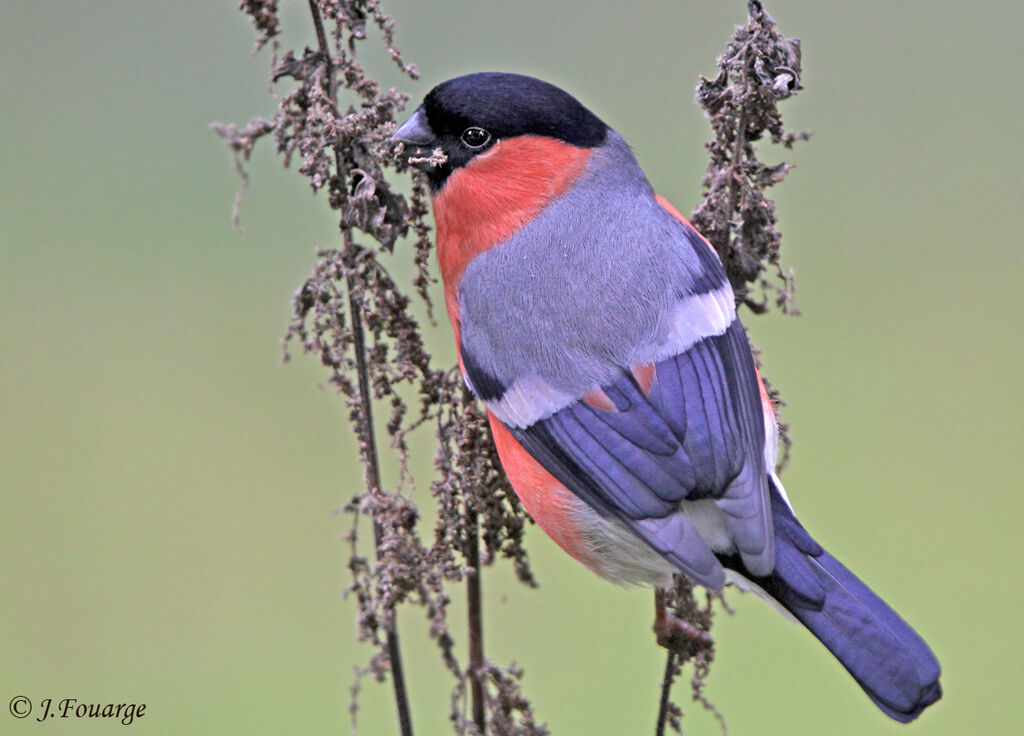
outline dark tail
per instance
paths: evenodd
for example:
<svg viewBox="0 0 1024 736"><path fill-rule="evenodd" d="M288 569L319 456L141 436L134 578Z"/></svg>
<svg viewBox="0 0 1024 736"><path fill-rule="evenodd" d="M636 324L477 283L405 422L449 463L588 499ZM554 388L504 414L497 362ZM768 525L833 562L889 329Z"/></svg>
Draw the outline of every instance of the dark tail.
<svg viewBox="0 0 1024 736"><path fill-rule="evenodd" d="M776 538L776 565L771 576L754 580L790 612L826 646L883 712L902 724L913 721L923 710L941 697L940 666L932 651L917 633L877 595L812 539L799 523L777 490L772 488L772 507Z"/></svg>

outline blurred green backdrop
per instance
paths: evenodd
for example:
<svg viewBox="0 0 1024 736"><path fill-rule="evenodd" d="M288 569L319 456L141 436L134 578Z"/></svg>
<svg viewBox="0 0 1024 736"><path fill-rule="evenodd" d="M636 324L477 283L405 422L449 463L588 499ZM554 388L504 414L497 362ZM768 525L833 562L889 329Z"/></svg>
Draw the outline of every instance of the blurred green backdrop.
<svg viewBox="0 0 1024 736"><path fill-rule="evenodd" d="M353 607L342 600L345 524L331 514L360 479L339 400L315 387L323 374L310 358L281 367L279 345L294 290L312 265L314 247L335 243L333 216L293 172L281 171L268 146L256 153L241 235L230 227L231 201L238 183L227 152L207 124L270 114L266 54L253 59L250 25L231 2L69 2L5 0L0 42L0 706L16 695L149 704L137 733L345 733L351 668L368 654L354 643ZM1021 730L1021 408L1021 123L1024 106L1019 3L770 1L784 33L803 39L806 91L784 107L789 124L816 134L790 156L798 166L778 192L787 263L797 269L800 318L749 318L770 377L783 391L797 446L786 484L808 528L897 607L930 641L944 664L945 699L911 728L921 734L1015 733ZM698 198L706 127L691 97L698 73L707 73L745 9L743 2L394 2L400 46L424 73L413 97L451 75L485 68L528 72L564 85L626 136L658 190L688 213ZM607 586L562 554L534 527L528 537L541 588L522 589L503 564L485 576L488 655L525 666L527 692L555 735L651 733L664 654L652 642L650 593ZM752 597L733 594L737 615L717 619L718 654L708 691L736 734L897 733L813 639ZM445 734L448 686L418 610L402 617L417 734ZM367 683L361 714L364 735L394 732L389 690ZM117 723L19 721L0 710L0 732L112 733ZM304 2L284 2L286 45L312 43ZM715 721L683 699L690 733L717 734ZM401 83L372 42L369 63L389 83ZM432 347L444 360L453 357L446 327L432 332ZM423 473L416 499L430 505Z"/></svg>

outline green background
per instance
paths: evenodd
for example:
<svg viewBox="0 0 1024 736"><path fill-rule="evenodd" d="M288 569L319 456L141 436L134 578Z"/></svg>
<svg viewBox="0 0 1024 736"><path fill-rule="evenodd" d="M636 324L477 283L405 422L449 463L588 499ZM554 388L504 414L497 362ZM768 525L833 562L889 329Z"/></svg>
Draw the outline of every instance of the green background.
<svg viewBox="0 0 1024 736"><path fill-rule="evenodd" d="M339 400L316 387L324 372L308 357L280 367L280 343L293 291L311 267L314 247L336 243L333 215L294 172L281 169L267 144L255 156L241 235L232 229L229 210L238 182L226 150L207 124L271 114L266 54L252 58L252 30L233 2L66 2L5 0L0 36L0 733L115 733L114 722L14 720L5 710L14 695L148 704L134 733L347 733L351 669L370 652L355 643L352 605L343 600L346 523L332 514L361 480ZM768 6L786 34L803 39L806 91L783 107L789 124L816 134L790 156L798 166L777 193L786 262L797 270L800 318L748 318L771 379L782 389L797 448L784 482L807 527L921 630L943 661L945 698L909 729L920 734L1019 733L1022 712L1021 477L1021 123L1023 111L1019 2L772 2ZM417 98L445 77L480 69L516 70L548 78L575 93L631 142L655 187L687 213L698 200L706 127L691 93L746 12L742 2L396 2L399 44L424 78L405 87ZM605 585L531 528L527 537L541 588L525 590L502 564L485 574L487 654L526 667L525 689L555 735L651 733L664 654L652 642L650 593ZM717 656L708 690L735 734L897 733L818 643L755 598L732 594L737 614L716 619ZM418 609L401 618L417 734L445 733L449 687ZM389 688L365 684L361 733L394 733ZM284 2L285 46L313 43L303 1ZM714 720L686 701L685 683L679 688L691 733L718 734ZM389 83L400 84L373 40L367 63ZM428 507L429 447L423 445L416 501ZM451 361L450 335L443 325L430 334L436 355ZM452 619L462 632L460 597Z"/></svg>

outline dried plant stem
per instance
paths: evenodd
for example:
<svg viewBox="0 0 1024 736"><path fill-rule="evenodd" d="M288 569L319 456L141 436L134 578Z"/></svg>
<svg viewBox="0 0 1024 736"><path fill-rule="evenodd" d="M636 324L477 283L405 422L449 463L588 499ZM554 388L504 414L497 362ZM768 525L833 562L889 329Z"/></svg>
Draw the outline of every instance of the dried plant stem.
<svg viewBox="0 0 1024 736"><path fill-rule="evenodd" d="M482 736L486 735L486 702L484 688L484 648L482 582L482 574L479 544L479 519L477 510L471 499L466 497L464 501L465 527L465 547L464 555L468 571L466 576L469 661L468 673L470 682L473 721ZM462 390L463 405L472 406L476 399L464 384Z"/></svg>
<svg viewBox="0 0 1024 736"><path fill-rule="evenodd" d="M799 40L783 37L759 0L748 0L748 23L738 29L718 62L718 73L712 78L701 77L696 98L711 123L713 138L707 145L710 162L703 180L705 199L694 211L691 221L719 252L737 299L737 306L744 304L756 314L770 309L768 295L774 292L776 305L786 313L794 313L792 273L781 267L779 256L781 240L774 203L764 191L783 180L791 167L790 163L766 164L759 159L755 145L765 137L788 148L810 134L789 132L784 127L777 103L800 92L801 58ZM752 298L751 290L761 290L763 301Z"/></svg>
<svg viewBox="0 0 1024 736"><path fill-rule="evenodd" d="M486 734L486 707L483 679L484 675L484 641L482 611L482 584L479 549L478 520L477 511L467 502L465 513L466 519L466 562L469 569L466 576L467 604L468 612L469 676L471 691L473 720L481 736Z"/></svg>
<svg viewBox="0 0 1024 736"><path fill-rule="evenodd" d="M360 440L365 467L367 489L372 497L377 497L381 492L379 460L376 443L367 361L362 309L356 297L356 286L354 277L349 273L346 284L358 384L358 401L362 421L358 424L362 429ZM401 736L412 736L413 732L408 696L405 683L396 617L392 616L386 629L387 651ZM308 0L320 52L323 56L327 71L327 96L336 108L337 101L330 50L319 6L316 0ZM381 557L383 532L379 522L375 518L374 525L375 548L378 561ZM351 230L344 227L343 234L346 254L353 254L354 246ZM340 153L336 146L334 151L339 177L343 171Z"/></svg>
<svg viewBox="0 0 1024 736"><path fill-rule="evenodd" d="M309 6L315 29L319 49L321 53L325 58L328 65L328 77L331 81L331 88L327 93L333 97L334 93L333 84L333 66L330 62L330 51L325 28L319 6L317 0L308 0Z"/></svg>
<svg viewBox="0 0 1024 736"><path fill-rule="evenodd" d="M664 736L668 727L677 733L682 733L681 720L684 712L671 700L671 690L676 678L680 676L685 665L692 664L694 672L691 682L692 699L699 703L719 720L724 736L728 733L722 715L703 693L706 678L715 654L714 646L709 634L713 619L712 596L708 594L706 604L701 607L694 594L694 584L677 574L671 587L655 590L656 612L656 630L659 625L659 619L672 622L672 627L678 629L667 644L669 648L661 687L655 736Z"/></svg>
<svg viewBox="0 0 1024 736"><path fill-rule="evenodd" d="M740 187L737 180L741 175L740 167L743 161L743 155L746 144L746 124L747 114L745 106L740 113L736 128L736 138L730 165L731 177L730 192L727 218L731 220L737 214L740 194Z"/></svg>
<svg viewBox="0 0 1024 736"><path fill-rule="evenodd" d="M394 22L382 9L383 0L307 0L317 43L299 52L292 49L279 53L279 0L242 0L238 7L250 17L258 33L257 48L273 43L272 83L286 81L290 86L271 120L255 117L245 126L214 124L214 129L227 141L241 174L257 139L270 135L286 167L295 158L314 193L326 190L330 207L338 213L342 247L320 250L313 272L296 292L284 348L293 340L301 341L303 351L318 356L344 400L364 471L362 487L344 507L354 523L347 535L352 582L344 592L357 600L358 640L372 643L375 652L364 667L358 667L348 709L355 734L360 678L369 675L381 682L392 679L400 735L411 736L412 728L395 615L401 604L422 606L446 667L455 677L449 713L456 733L467 736L547 736L521 689L522 670L514 665L500 667L485 661L482 619L482 567L502 557L511 561L521 583L535 585L523 541L527 518L499 466L484 414L455 371L435 369L417 320L409 312L410 300L377 256L391 250L399 238L411 237L416 271L412 286L430 310L428 261L431 247L427 185L415 179L410 195L396 193L384 170L407 171L407 166L390 155L390 134L409 97L395 88L382 89L357 60L357 45L375 25L392 60L408 78L419 78L415 65L406 63L394 42ZM419 509L402 489L412 486L407 441L410 432L431 422L438 419L436 466L440 476L430 486L439 513L432 544L421 537ZM462 667L454 654L456 643L448 624L449 584L467 583L469 664ZM394 492L382 489L381 463L388 449L378 443L377 429L386 429L400 469ZM369 559L361 555L357 524L363 515L371 516L376 554ZM413 417L402 387L414 390L420 410ZM353 103L340 112L338 102L344 93L354 94ZM366 247L355 241L365 235L378 245Z"/></svg>
<svg viewBox="0 0 1024 736"><path fill-rule="evenodd" d="M673 649L669 649L666 660L666 664L662 682L655 736L664 736L669 713L672 705L671 696L671 690L677 673L686 660L681 661L680 653ZM667 597L667 591L657 588L655 592L656 600L656 607L663 612ZM673 612L677 617L683 615L683 598L680 594Z"/></svg>
<svg viewBox="0 0 1024 736"><path fill-rule="evenodd" d="M347 278L348 299L358 380L359 401L362 420L361 426L365 428L361 441L366 462L366 481L372 497L380 492L380 481L379 462L374 433L374 423L370 396L361 308L354 295L353 276ZM393 616L386 631L387 653L390 666L401 736L412 736L413 731L400 648L397 621ZM378 561L381 555L383 533L380 523L374 519L374 540ZM346 250L351 248L351 232L345 230Z"/></svg>
<svg viewBox="0 0 1024 736"><path fill-rule="evenodd" d="M668 713L671 700L670 699L671 688L675 678L675 674L677 667L677 653L670 650L667 656L666 665L661 688L661 693L659 703L659 708L655 736L664 736Z"/></svg>
<svg viewBox="0 0 1024 736"><path fill-rule="evenodd" d="M780 265L781 234L778 230L775 204L764 191L783 180L792 166L785 162L769 165L759 160L756 144L765 137L787 148L810 134L786 131L777 104L799 92L802 67L799 40L783 37L759 0L747 0L747 24L736 28L731 41L717 61L718 71L712 78L701 77L695 95L711 125L713 136L706 146L710 159L702 182L706 193L690 219L718 253L734 292L738 308L742 304L758 315L770 309L768 292L776 293L775 305L785 313L796 313L792 305L793 274ZM661 690L655 735L664 736L667 727L681 733L681 710L671 701L671 689L684 664L692 663L695 671L691 683L693 699L717 717L725 733L724 718L703 694L704 681L715 652L710 647L668 654ZM672 590L664 592L674 597L677 618L709 631L712 613L711 598L704 609L696 605L691 586L678 579ZM789 441L784 422L779 424L784 457L788 456ZM754 287L765 294L761 303L750 296ZM779 402L769 385L770 397ZM767 268L773 266L774 278Z"/></svg>

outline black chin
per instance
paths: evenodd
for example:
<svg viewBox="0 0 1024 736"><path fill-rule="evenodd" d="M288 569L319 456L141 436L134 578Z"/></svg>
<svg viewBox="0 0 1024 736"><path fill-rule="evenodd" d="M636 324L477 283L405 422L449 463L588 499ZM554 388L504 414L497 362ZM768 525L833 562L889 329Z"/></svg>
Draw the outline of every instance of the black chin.
<svg viewBox="0 0 1024 736"><path fill-rule="evenodd" d="M446 163L433 165L427 163L425 168L417 164L417 168L425 173L432 192L435 194L441 190L449 178L453 170L450 164Z"/></svg>

